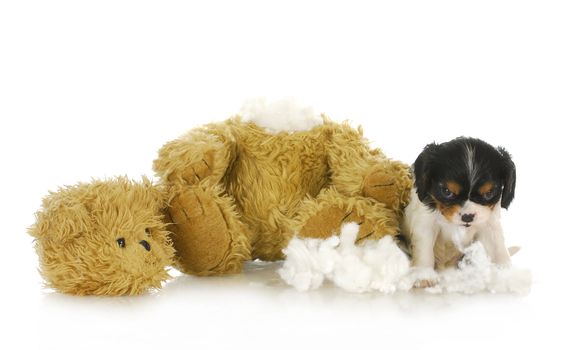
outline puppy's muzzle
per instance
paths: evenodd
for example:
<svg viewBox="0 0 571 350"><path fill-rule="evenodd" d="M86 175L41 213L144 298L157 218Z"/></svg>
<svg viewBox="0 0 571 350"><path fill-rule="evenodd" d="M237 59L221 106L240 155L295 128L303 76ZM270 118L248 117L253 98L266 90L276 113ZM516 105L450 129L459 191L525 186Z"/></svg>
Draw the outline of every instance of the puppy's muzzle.
<svg viewBox="0 0 571 350"><path fill-rule="evenodd" d="M461 216L461 220L466 223L470 223L473 222L475 215L476 214L464 214Z"/></svg>

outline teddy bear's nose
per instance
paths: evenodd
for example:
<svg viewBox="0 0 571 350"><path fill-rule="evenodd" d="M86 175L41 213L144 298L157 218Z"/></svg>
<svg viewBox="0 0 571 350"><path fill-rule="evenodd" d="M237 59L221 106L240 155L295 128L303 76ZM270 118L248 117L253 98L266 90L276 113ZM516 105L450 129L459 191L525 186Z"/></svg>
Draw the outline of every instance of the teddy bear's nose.
<svg viewBox="0 0 571 350"><path fill-rule="evenodd" d="M152 250L151 249L151 247L149 243L145 240L141 240L139 243L148 251Z"/></svg>

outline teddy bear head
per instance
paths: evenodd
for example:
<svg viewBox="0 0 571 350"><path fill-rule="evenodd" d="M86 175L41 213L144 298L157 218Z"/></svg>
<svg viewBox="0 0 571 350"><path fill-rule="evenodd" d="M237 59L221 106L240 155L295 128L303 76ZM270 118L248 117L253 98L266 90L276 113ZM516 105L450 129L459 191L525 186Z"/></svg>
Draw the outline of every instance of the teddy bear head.
<svg viewBox="0 0 571 350"><path fill-rule="evenodd" d="M162 282L168 279L167 267L171 264L174 252L161 212L165 205L166 198L162 191L145 178L140 182L135 182L122 177L109 180L78 184L62 188L44 198L41 210L36 213L36 222L28 231L35 239L36 250L40 260L40 271L48 286L65 293L80 295L131 295L140 294L150 289L160 288Z"/></svg>

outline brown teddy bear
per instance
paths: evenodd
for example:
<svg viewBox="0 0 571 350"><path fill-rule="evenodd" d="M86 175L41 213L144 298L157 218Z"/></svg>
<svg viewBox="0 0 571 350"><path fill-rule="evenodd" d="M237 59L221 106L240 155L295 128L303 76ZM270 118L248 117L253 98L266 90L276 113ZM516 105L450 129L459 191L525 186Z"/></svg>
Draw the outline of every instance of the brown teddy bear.
<svg viewBox="0 0 571 350"><path fill-rule="evenodd" d="M165 206L165 195L145 177L141 183L134 182L122 177L111 180L80 184L63 188L56 192L50 193L43 201L41 210L36 213L36 222L28 231L35 239L35 246L40 259L40 271L49 286L65 293L80 295L130 295L139 294L151 288L160 288L162 282L168 278L167 266L171 265L174 251L160 210Z"/></svg>
<svg viewBox="0 0 571 350"><path fill-rule="evenodd" d="M246 259L276 260L284 258L282 251L296 232L300 237L325 238L339 232L343 223L352 221L361 224L356 243L369 239L378 239L386 235L396 236L400 213L407 203L411 185L411 179L408 167L402 163L388 159L379 149L371 149L360 128L356 130L345 123L339 124L322 117L305 130L281 131L237 117L193 129L179 138L164 145L154 163L154 168L169 195L169 206L166 213L175 249L176 267L186 273L200 275L213 275L239 272Z"/></svg>
<svg viewBox="0 0 571 350"><path fill-rule="evenodd" d="M236 118L194 129L163 147L153 165L161 180L157 187L145 178L140 184L122 177L63 188L45 198L35 225L30 228L30 234L35 237L42 273L49 286L66 293L76 294L113 295L138 294L161 285L168 277L166 270L171 263L184 272L199 275L214 275L240 272L244 261L251 259L275 260L283 257L282 251L293 236L317 238L326 238L338 232L344 222L356 222L360 225L356 243L397 234L399 217L408 199L411 183L408 166L389 159L379 150L370 148L360 129L333 122L324 117L312 121L307 128L299 128L295 131L277 131L254 122Z"/></svg>

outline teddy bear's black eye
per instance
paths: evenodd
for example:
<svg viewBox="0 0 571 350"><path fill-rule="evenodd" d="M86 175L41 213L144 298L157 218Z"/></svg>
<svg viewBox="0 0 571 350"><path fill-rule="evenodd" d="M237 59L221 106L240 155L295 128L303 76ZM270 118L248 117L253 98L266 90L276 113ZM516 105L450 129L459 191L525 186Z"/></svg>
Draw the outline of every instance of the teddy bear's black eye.
<svg viewBox="0 0 571 350"><path fill-rule="evenodd" d="M116 240L117 243L119 247L124 248L125 248L125 240L124 238L120 238Z"/></svg>
<svg viewBox="0 0 571 350"><path fill-rule="evenodd" d="M145 232L147 236L150 236L151 234L151 229L149 228L145 228Z"/></svg>

